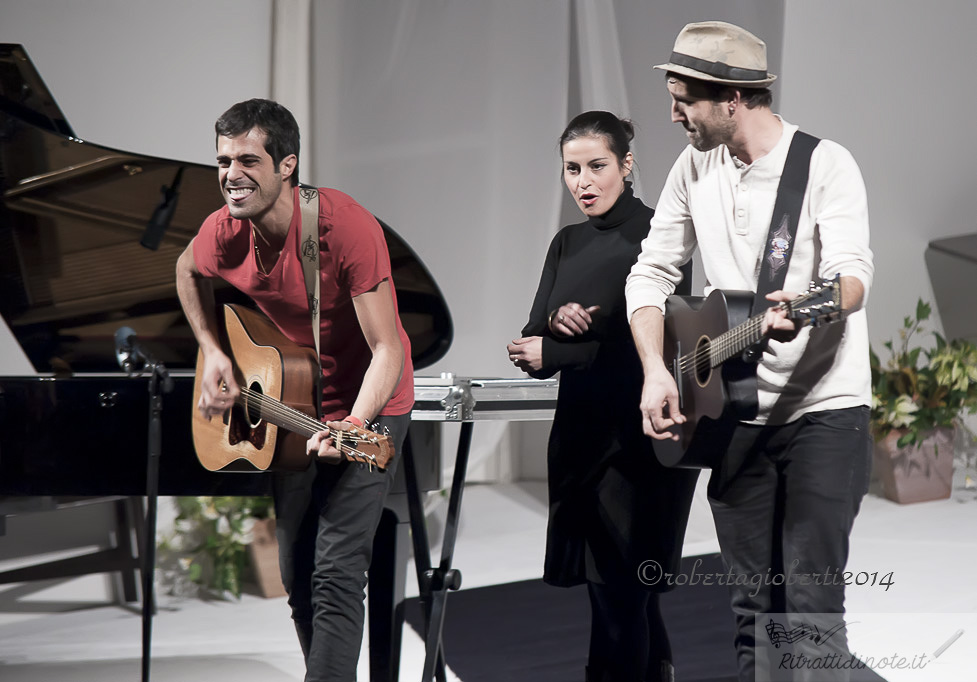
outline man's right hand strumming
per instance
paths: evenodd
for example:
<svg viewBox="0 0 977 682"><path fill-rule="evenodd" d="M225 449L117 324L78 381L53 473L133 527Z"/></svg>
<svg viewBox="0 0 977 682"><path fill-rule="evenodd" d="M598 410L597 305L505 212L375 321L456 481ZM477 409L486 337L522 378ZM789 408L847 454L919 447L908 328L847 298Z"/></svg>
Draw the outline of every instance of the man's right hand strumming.
<svg viewBox="0 0 977 682"><path fill-rule="evenodd" d="M230 358L222 352L215 351L204 356L204 366L201 378L201 392L197 407L204 418L209 419L223 414L232 407L241 392L234 377L233 367Z"/></svg>
<svg viewBox="0 0 977 682"><path fill-rule="evenodd" d="M653 306L638 308L632 316L631 325L636 347L643 366L645 375L640 406L643 432L655 440L679 440L678 434L667 431L673 426L684 423L686 419L680 412L677 386L662 357L664 322L663 311Z"/></svg>
<svg viewBox="0 0 977 682"><path fill-rule="evenodd" d="M679 440L678 434L667 430L673 426L684 423L686 419L679 409L678 389L674 379L663 363L659 362L657 368L646 371L640 407L642 415L642 427L645 434L657 440Z"/></svg>

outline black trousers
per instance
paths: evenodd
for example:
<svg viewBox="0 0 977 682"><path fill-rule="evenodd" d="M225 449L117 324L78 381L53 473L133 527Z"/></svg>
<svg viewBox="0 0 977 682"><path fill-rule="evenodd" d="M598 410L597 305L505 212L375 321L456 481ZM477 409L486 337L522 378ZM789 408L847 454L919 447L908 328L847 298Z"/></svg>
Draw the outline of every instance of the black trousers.
<svg viewBox="0 0 977 682"><path fill-rule="evenodd" d="M306 682L354 682L362 640L365 614L364 600L374 536L400 458L397 454L385 472L370 471L364 464L348 462L333 464L317 461L304 472L275 475L274 493L281 572L293 618L306 661ZM397 453L401 452L410 421L410 414L376 419L380 429L387 428Z"/></svg>
<svg viewBox="0 0 977 682"><path fill-rule="evenodd" d="M784 426L738 426L734 432L722 469L717 469L710 480L709 495L724 563L731 574L731 600L736 622L735 642L740 682L753 682L765 679L805 679L805 671L795 671L790 678L770 667L777 662L757 654L756 626L764 613L814 614L844 614L844 572L849 552L849 535L861 501L868 488L871 459L868 407L813 412ZM838 654L848 651L844 631L831 637L831 645ZM843 672L817 670L815 679L846 679Z"/></svg>

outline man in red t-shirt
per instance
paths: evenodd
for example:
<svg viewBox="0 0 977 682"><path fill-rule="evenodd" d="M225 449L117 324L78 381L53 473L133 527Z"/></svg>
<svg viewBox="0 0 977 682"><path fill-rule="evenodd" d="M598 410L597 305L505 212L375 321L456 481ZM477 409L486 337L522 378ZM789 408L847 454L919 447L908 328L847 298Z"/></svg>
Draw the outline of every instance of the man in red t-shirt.
<svg viewBox="0 0 977 682"><path fill-rule="evenodd" d="M299 250L301 227L297 172L300 133L291 112L275 102L254 99L234 105L216 122L218 177L226 205L208 217L177 263L177 286L181 303L203 353L199 410L207 419L225 414L239 394L230 360L220 345L211 278L220 278L250 296L286 337L304 346L315 347ZM283 580L307 665L307 680L354 680L364 620L364 594L374 535L394 471L379 474L358 463L330 463L341 456L325 430L309 439L310 467L305 472L274 474L274 493ZM319 188L320 344L322 379L321 415L331 427L343 429L342 420L360 426L370 421L387 430L399 452L408 428L413 400L413 379L409 340L400 322L386 244L380 226L370 213L342 192Z"/></svg>

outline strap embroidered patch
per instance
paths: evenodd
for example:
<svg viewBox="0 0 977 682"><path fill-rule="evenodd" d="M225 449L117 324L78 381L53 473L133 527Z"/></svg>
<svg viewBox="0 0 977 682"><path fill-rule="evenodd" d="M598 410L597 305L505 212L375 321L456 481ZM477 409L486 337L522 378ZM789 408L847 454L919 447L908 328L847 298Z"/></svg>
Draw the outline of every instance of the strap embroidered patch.
<svg viewBox="0 0 977 682"><path fill-rule="evenodd" d="M769 266L769 278L772 282L779 271L787 262L791 246L790 221L790 215L785 213L778 228L771 236L767 258L767 262Z"/></svg>

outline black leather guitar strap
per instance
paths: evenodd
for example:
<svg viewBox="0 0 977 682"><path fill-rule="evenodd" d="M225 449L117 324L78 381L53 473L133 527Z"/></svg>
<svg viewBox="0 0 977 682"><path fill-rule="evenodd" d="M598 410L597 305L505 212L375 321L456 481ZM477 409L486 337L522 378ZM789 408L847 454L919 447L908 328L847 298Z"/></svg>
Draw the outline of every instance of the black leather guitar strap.
<svg viewBox="0 0 977 682"><path fill-rule="evenodd" d="M794 135L790 145L779 185L767 239L761 253L756 295L752 308L754 315L771 305L764 297L769 293L783 288L795 240L803 198L808 183L811 157L820 139L798 130Z"/></svg>

